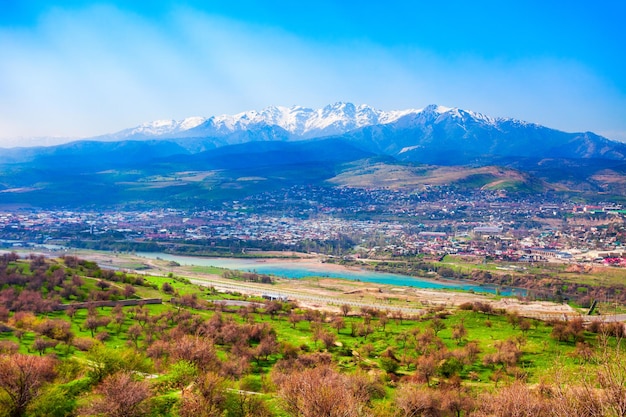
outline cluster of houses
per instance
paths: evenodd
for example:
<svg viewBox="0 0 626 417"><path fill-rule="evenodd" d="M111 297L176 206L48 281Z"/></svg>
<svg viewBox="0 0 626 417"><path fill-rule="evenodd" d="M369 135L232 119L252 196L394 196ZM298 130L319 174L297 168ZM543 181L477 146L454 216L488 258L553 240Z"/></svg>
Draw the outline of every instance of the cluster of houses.
<svg viewBox="0 0 626 417"><path fill-rule="evenodd" d="M505 198L499 193L483 191L462 192L446 189L436 189L414 193L382 189L357 189L296 187L282 192L261 194L243 201L224 202L217 208L201 210L157 209L128 211L12 210L0 211L0 243L6 247L30 244L63 245L73 241L106 239L142 242L167 241L212 241L235 240L255 242L266 241L288 246L307 241L323 242L343 239L355 243L351 250L358 256L402 255L427 254L437 256L455 253L528 262L547 261L571 262L575 261L604 262L608 259L618 259L612 264L621 265L626 253L625 209L617 204L575 205L566 201L550 201L543 197Z"/></svg>

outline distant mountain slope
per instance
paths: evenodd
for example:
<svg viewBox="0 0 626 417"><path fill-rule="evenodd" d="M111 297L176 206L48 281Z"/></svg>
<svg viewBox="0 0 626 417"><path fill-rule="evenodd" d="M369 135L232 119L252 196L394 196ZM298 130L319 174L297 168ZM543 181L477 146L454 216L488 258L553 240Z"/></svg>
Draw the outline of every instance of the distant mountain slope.
<svg viewBox="0 0 626 417"><path fill-rule="evenodd" d="M371 154L341 140L328 140L287 142L254 142L230 146L195 154L163 155L170 151L181 151L176 145L166 141L146 142L129 141L108 143L82 142L20 164L7 164L0 166L0 203L25 203L43 207L63 205L74 206L148 205L165 206L196 206L223 199L240 198L246 195L294 185L321 184L340 173L342 164L373 156ZM75 146L80 152L70 152Z"/></svg>
<svg viewBox="0 0 626 417"><path fill-rule="evenodd" d="M493 119L479 114L458 109L449 109L438 106L429 106L418 113L406 115L392 123L365 127L345 134L341 137L371 151L394 156L402 160L418 161L424 163L449 165L484 164L491 164L494 158L503 157L597 158L624 160L626 156L626 144L615 142L589 132L585 133L566 133L534 124L508 119Z"/></svg>
<svg viewBox="0 0 626 417"><path fill-rule="evenodd" d="M129 141L105 142L83 140L50 147L0 149L0 164L20 164L29 163L43 168L51 166L63 166L68 169L74 164L89 166L97 165L101 167L127 162L141 163L157 157L168 156L190 152L174 142L166 140Z"/></svg>
<svg viewBox="0 0 626 417"><path fill-rule="evenodd" d="M419 189L429 186L454 185L464 189L501 189L509 191L526 192L545 192L549 190L559 190L561 187L550 184L528 174L512 169L489 166L481 167L445 167L383 162L365 163L361 161L357 164L352 164L335 177L329 180L329 183L343 186L363 188L380 187L403 189Z"/></svg>
<svg viewBox="0 0 626 417"><path fill-rule="evenodd" d="M184 161L186 165L200 168L207 165L215 168L230 169L244 169L282 166L287 165L295 165L316 163L321 164L331 164L347 162L373 156L371 152L364 151L345 141L338 139L328 139L319 141L275 142L253 142L225 147L193 155L177 157L178 162Z"/></svg>

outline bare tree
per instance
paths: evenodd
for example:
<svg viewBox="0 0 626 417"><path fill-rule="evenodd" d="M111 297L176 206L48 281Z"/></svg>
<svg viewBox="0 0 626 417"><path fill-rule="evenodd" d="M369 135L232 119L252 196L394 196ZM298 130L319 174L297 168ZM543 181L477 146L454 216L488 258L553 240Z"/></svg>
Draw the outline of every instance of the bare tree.
<svg viewBox="0 0 626 417"><path fill-rule="evenodd" d="M180 417L221 417L225 409L226 401L226 391L227 387L226 382L223 378L212 372L209 372L196 379L193 391L185 392L181 402L179 413Z"/></svg>
<svg viewBox="0 0 626 417"><path fill-rule="evenodd" d="M508 339L505 341L498 341L494 344L497 350L497 353L488 354L483 357L483 365L492 365L499 364L503 367L512 367L517 364L523 353L514 339Z"/></svg>
<svg viewBox="0 0 626 417"><path fill-rule="evenodd" d="M110 288L111 284L108 282L102 280L98 280L96 284L100 289L104 291L105 290L109 288Z"/></svg>
<svg viewBox="0 0 626 417"><path fill-rule="evenodd" d="M466 415L475 408L475 401L466 388L462 386L460 378L458 378L442 390L441 391L441 406L443 410L453 413L457 417L461 417L462 415Z"/></svg>
<svg viewBox="0 0 626 417"><path fill-rule="evenodd" d="M40 356L41 356L45 353L46 349L53 347L56 347L59 342L55 340L47 339L40 337L39 337L34 340L33 345L33 349L34 349L39 352Z"/></svg>
<svg viewBox="0 0 626 417"><path fill-rule="evenodd" d="M41 389L47 382L51 382L56 376L55 370L56 362L52 359L48 357L42 357L18 354L12 355L0 355L0 391L6 395L0 395L0 407L6 410L8 416L13 417L20 417L24 415L27 407L40 393Z"/></svg>
<svg viewBox="0 0 626 417"><path fill-rule="evenodd" d="M519 316L519 312L515 311L510 311L512 312L507 313L506 317L507 321L508 322L512 325L513 329L517 328L521 320L521 317Z"/></svg>
<svg viewBox="0 0 626 417"><path fill-rule="evenodd" d="M148 411L147 400L152 396L147 382L135 380L130 372L120 372L108 376L96 387L95 391L100 397L84 410L90 414L95 414L110 417L133 417L146 415Z"/></svg>
<svg viewBox="0 0 626 417"><path fill-rule="evenodd" d="M4 340L5 341L0 341L0 354L14 354L18 352L20 347L21 346L17 343L12 341Z"/></svg>
<svg viewBox="0 0 626 417"><path fill-rule="evenodd" d="M442 330L446 328L446 326L442 319L438 317L434 317L430 325L430 328L432 328L435 334L435 336Z"/></svg>
<svg viewBox="0 0 626 417"><path fill-rule="evenodd" d="M280 313L282 309L282 305L280 302L276 301L270 301L265 305L265 309L266 313L270 315L272 319L274 319L276 315Z"/></svg>
<svg viewBox="0 0 626 417"><path fill-rule="evenodd" d="M76 309L75 307L70 305L65 311L65 314L69 317L72 322L76 313Z"/></svg>
<svg viewBox="0 0 626 417"><path fill-rule="evenodd" d="M130 298L134 296L136 292L135 288L131 285L130 284L126 284L124 288L123 294L125 298Z"/></svg>
<svg viewBox="0 0 626 417"><path fill-rule="evenodd" d="M423 386L412 384L406 384L399 388L396 399L396 404L400 412L400 416L405 417L415 417L419 416L430 417L437 417L441 415L441 400L439 392L427 388Z"/></svg>
<svg viewBox="0 0 626 417"><path fill-rule="evenodd" d="M83 325L85 329L90 331L92 337L94 336L94 332L99 328L100 324L99 319L95 316L91 316L91 315L86 318L86 319Z"/></svg>
<svg viewBox="0 0 626 417"><path fill-rule="evenodd" d="M324 344L326 348L326 349L330 350L335 344L336 340L336 336L335 334L328 331L322 331L320 335L320 339Z"/></svg>
<svg viewBox="0 0 626 417"><path fill-rule="evenodd" d="M478 400L479 408L471 415L478 417L547 417L551 415L551 408L546 400L540 397L540 393L531 390L528 386L523 383L517 381L512 384L503 388L495 394L485 394Z"/></svg>
<svg viewBox="0 0 626 417"><path fill-rule="evenodd" d="M117 328L117 333L119 333L126 319L126 315L119 304L111 312L115 314L113 319L115 323L118 327ZM119 309L116 308L119 307Z"/></svg>
<svg viewBox="0 0 626 417"><path fill-rule="evenodd" d="M616 347L611 348L608 344L604 344L602 355L600 359L601 363L600 369L598 373L598 381L603 391L603 399L606 415L626 416L626 359L623 354L623 349L619 340Z"/></svg>
<svg viewBox="0 0 626 417"><path fill-rule="evenodd" d="M349 376L340 374L329 366L318 366L318 367L288 374L280 374L275 378L279 389L279 394L284 403L284 407L290 415L297 417L355 417L363 415L363 411L369 400L366 390L356 389Z"/></svg>
<svg viewBox="0 0 626 417"><path fill-rule="evenodd" d="M296 328L297 323L299 323L302 319L301 315L298 314L294 312L291 312L288 317L288 319L294 329Z"/></svg>
<svg viewBox="0 0 626 417"><path fill-rule="evenodd" d="M221 363L215 351L214 345L203 338L185 335L172 341L168 346L168 350L171 360L175 361L184 360L188 361L196 365L200 371L204 371L209 370L218 371L221 365Z"/></svg>
<svg viewBox="0 0 626 417"><path fill-rule="evenodd" d="M581 375L575 375L577 383L571 384L560 380L563 375L557 375L557 380L550 386L541 388L545 391L547 389L552 400L550 403L551 411L551 417L569 417L573 416L588 417L603 417L610 414L604 408L604 402L601 395L602 391L597 389L597 385L589 379L583 375L581 380Z"/></svg>
<svg viewBox="0 0 626 417"><path fill-rule="evenodd" d="M141 326L137 324L132 324L127 331L127 335L130 341L131 340L134 344L137 349L138 347L138 341L142 334L142 328Z"/></svg>
<svg viewBox="0 0 626 417"><path fill-rule="evenodd" d="M459 323L454 326L453 325L452 338L457 341L457 345L460 345L462 341L466 336L467 338L467 331L463 323Z"/></svg>
<svg viewBox="0 0 626 417"><path fill-rule="evenodd" d="M401 325L404 317L403 313L401 310L397 310L392 313L392 317L396 322L396 324Z"/></svg>
<svg viewBox="0 0 626 417"><path fill-rule="evenodd" d="M466 364L470 364L476 361L478 355L481 351L479 347L478 342L474 341L470 341L464 346L463 350L463 354L466 360Z"/></svg>
<svg viewBox="0 0 626 417"><path fill-rule="evenodd" d="M525 334L530 330L532 326L532 322L530 320L526 319L521 319L518 325L523 334Z"/></svg>
<svg viewBox="0 0 626 417"><path fill-rule="evenodd" d="M381 326L384 333L386 330L386 326L389 321L389 317L387 313L385 312L381 312L379 319L380 328Z"/></svg>
<svg viewBox="0 0 626 417"><path fill-rule="evenodd" d="M270 355L274 354L279 352L280 347L274 334L269 334L262 339L257 347L253 351L252 353L258 364L261 359L267 360Z"/></svg>
<svg viewBox="0 0 626 417"><path fill-rule="evenodd" d="M334 317L332 321L332 327L334 327L337 331L338 334L345 326L345 322L343 318L341 317Z"/></svg>
<svg viewBox="0 0 626 417"><path fill-rule="evenodd" d="M416 361L416 369L418 377L428 384L430 384L430 379L435 375L437 367L436 361L433 355L421 355Z"/></svg>

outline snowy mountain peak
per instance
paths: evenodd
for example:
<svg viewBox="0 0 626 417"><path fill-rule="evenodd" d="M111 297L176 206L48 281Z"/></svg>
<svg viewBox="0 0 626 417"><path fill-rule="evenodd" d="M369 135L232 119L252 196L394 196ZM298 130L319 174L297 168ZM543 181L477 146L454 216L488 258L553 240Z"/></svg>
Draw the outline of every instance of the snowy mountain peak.
<svg viewBox="0 0 626 417"><path fill-rule="evenodd" d="M286 107L282 106L269 106L259 111L253 110L231 115L223 115L208 117L190 117L179 121L173 120L157 120L101 138L105 140L204 137L220 138L254 129L279 129L291 139L304 139L343 134L349 131L369 126L393 123L401 119L407 123L424 122L428 120L441 121L451 118L461 123L472 121L490 125L511 119L494 119L479 113L433 104L420 109L411 109L396 111L381 111L365 104L356 105L349 102L337 102L318 109L299 106Z"/></svg>
<svg viewBox="0 0 626 417"><path fill-rule="evenodd" d="M190 117L179 121L173 120L158 120L144 123L134 129L137 132L154 132L163 131L160 133L170 133L170 131L179 130L185 130L193 128L204 122L207 119L203 117Z"/></svg>
<svg viewBox="0 0 626 417"><path fill-rule="evenodd" d="M206 117L190 117L183 119L179 124L180 129L185 130L187 130L195 127L198 126L206 121Z"/></svg>
<svg viewBox="0 0 626 417"><path fill-rule="evenodd" d="M136 127L128 129L109 135L101 136L93 139L108 141L115 140L134 139L132 140L143 139L150 139L168 136L174 136L194 128L205 122L207 118L201 117L191 117L178 121L170 119L158 120L150 122L146 122Z"/></svg>
<svg viewBox="0 0 626 417"><path fill-rule="evenodd" d="M431 104L417 111L420 113L433 113L442 114L448 112L454 108L451 108L435 104Z"/></svg>
<svg viewBox="0 0 626 417"><path fill-rule="evenodd" d="M270 106L258 111L254 110L232 115L224 115L212 117L188 132L184 136L211 135L215 134L222 135L232 133L255 126L275 126L283 129L295 137L303 139L315 137L342 134L348 131L371 125L391 122L404 113L400 112L383 112L366 105L357 106L351 103L339 102L319 109L313 109L300 106L285 107L281 106Z"/></svg>
<svg viewBox="0 0 626 417"><path fill-rule="evenodd" d="M495 119L480 113L461 109L457 107L449 107L433 104L432 104L416 111L416 114L428 118L433 118L438 121L442 121L448 119L453 119L458 120L459 123L463 123L471 121L489 125L495 125L498 121L511 120L509 119Z"/></svg>

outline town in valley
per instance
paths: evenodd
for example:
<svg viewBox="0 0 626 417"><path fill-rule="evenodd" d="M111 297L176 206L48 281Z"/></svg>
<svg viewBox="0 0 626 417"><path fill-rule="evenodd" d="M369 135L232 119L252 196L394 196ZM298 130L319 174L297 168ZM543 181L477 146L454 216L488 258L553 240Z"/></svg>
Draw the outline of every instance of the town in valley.
<svg viewBox="0 0 626 417"><path fill-rule="evenodd" d="M239 201L223 201L206 208L192 210L163 208L99 211L87 209L48 209L24 208L0 211L0 242L5 249L46 247L66 250L73 247L131 251L181 249L183 244L196 248L191 252L228 254L238 256L261 251L295 251L347 257L382 259L422 255L433 257L454 254L516 262L546 261L595 263L624 266L626 227L624 223L626 212L621 205L610 202L587 204L547 196L527 195L508 195L504 192L483 190L460 191L450 187L434 187L418 191L314 187L293 187L275 192L253 195Z"/></svg>

